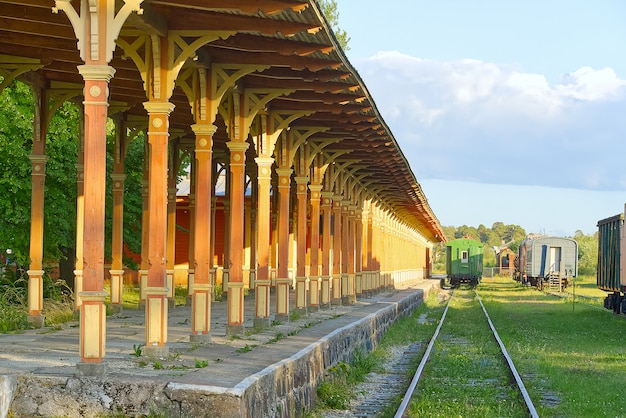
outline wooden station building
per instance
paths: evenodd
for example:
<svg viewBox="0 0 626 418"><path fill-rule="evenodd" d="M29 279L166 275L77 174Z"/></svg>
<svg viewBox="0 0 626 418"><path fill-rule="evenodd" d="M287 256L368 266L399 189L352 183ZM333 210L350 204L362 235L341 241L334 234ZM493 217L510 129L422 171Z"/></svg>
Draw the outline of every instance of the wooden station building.
<svg viewBox="0 0 626 418"><path fill-rule="evenodd" d="M36 104L32 155L32 225L30 245L29 309L32 322L42 321L43 225L47 122L58 105L69 99L82 104L84 116L79 155L76 284L77 303L80 309L80 372L97 375L105 357L105 280L111 280L111 303L120 304L124 273L122 233L125 149L137 130L147 132L141 265L141 292L145 301L146 355L167 354L168 298L172 293L176 227L176 171L182 155L192 155L191 182L188 204L188 271L191 306L190 340L199 342L210 341L211 305L215 269L222 268L224 290L228 293L228 333L242 332L244 297L244 269L249 271L248 285L254 290L255 322L269 324L269 318L289 315L289 289L295 288L295 309L313 309L333 303L350 303L360 295L402 280L429 276L432 243L446 239L410 167L359 75L347 60L315 0L0 0L0 89L16 78L31 85ZM113 118L116 128L113 183L114 217L111 266L105 268L106 118ZM226 193L220 202L222 213L216 226L215 184L219 175L226 176ZM224 245L215 244L216 230L223 231ZM270 290L277 293L275 306L270 306Z"/></svg>

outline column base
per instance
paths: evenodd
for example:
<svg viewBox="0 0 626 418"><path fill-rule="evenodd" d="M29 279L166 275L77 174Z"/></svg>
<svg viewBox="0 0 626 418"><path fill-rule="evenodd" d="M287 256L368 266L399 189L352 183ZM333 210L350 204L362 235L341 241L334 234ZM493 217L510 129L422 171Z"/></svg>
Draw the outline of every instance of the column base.
<svg viewBox="0 0 626 418"><path fill-rule="evenodd" d="M42 328L45 324L45 318L43 315L39 314L40 315L29 315L28 318L28 322L35 328Z"/></svg>
<svg viewBox="0 0 626 418"><path fill-rule="evenodd" d="M153 358L167 358L169 355L169 347L166 345L159 346L159 345L147 345L142 348L142 355L146 357Z"/></svg>
<svg viewBox="0 0 626 418"><path fill-rule="evenodd" d="M287 314L276 314L275 317L275 321L285 322L289 321L289 315Z"/></svg>
<svg viewBox="0 0 626 418"><path fill-rule="evenodd" d="M340 298L333 298L331 301L331 305L336 306L340 306L342 303L342 299Z"/></svg>
<svg viewBox="0 0 626 418"><path fill-rule="evenodd" d="M291 313L294 314L301 316L307 316L308 314L308 309L306 308L294 308Z"/></svg>
<svg viewBox="0 0 626 418"><path fill-rule="evenodd" d="M190 343L204 345L202 344L207 344L211 343L211 334L191 334L190 337Z"/></svg>
<svg viewBox="0 0 626 418"><path fill-rule="evenodd" d="M76 364L76 376L83 377L94 377L103 376L106 374L107 370L106 364L101 362L99 363L94 363L80 362Z"/></svg>
<svg viewBox="0 0 626 418"><path fill-rule="evenodd" d="M270 318L254 318L253 323L254 328L265 329L270 328L271 326L271 322L272 322Z"/></svg>
<svg viewBox="0 0 626 418"><path fill-rule="evenodd" d="M350 296L343 296L341 299L341 304L344 306L349 306L351 304L351 300Z"/></svg>
<svg viewBox="0 0 626 418"><path fill-rule="evenodd" d="M317 312L321 309L321 305L309 305L308 310L310 313L313 312Z"/></svg>
<svg viewBox="0 0 626 418"><path fill-rule="evenodd" d="M238 336L243 335L244 331L244 329L243 325L227 325L226 328L226 336Z"/></svg>
<svg viewBox="0 0 626 418"><path fill-rule="evenodd" d="M168 308L174 308L176 307L176 303L175 299L171 298L173 299L168 298Z"/></svg>
<svg viewBox="0 0 626 418"><path fill-rule="evenodd" d="M356 303L357 299L357 295L349 295L349 303L352 304Z"/></svg>

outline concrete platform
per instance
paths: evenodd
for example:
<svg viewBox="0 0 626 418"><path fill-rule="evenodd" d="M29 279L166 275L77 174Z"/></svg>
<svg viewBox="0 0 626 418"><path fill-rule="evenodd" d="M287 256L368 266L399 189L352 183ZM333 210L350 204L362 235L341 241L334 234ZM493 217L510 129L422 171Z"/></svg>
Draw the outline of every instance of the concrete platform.
<svg viewBox="0 0 626 418"><path fill-rule="evenodd" d="M139 355L145 340L144 312L126 309L121 313L107 318L107 352L103 365L105 374L97 377L82 376L77 372L80 359L78 355L79 331L77 323L71 323L60 330L46 328L17 334L0 334L0 417L36 417L141 416L150 415L164 417L288 417L299 416L314 403L316 387L327 368L341 362L348 362L355 349L370 351L377 344L387 328L399 315L408 314L422 302L425 294L439 286L439 280L433 279L407 284L408 288L389 290L364 298L349 306L336 306L302 314L298 319L276 324L265 330L254 328L253 295L245 299L245 334L235 338L226 336L226 302L213 302L211 342L204 344L190 342L190 307L178 306L169 310L168 358L156 358Z"/></svg>

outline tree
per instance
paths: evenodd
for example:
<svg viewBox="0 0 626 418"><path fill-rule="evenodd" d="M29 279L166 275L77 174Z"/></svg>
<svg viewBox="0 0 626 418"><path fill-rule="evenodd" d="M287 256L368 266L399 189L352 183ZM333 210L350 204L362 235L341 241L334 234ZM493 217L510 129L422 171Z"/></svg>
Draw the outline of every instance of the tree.
<svg viewBox="0 0 626 418"><path fill-rule="evenodd" d="M578 275L595 275L597 270L598 254L598 234L596 233L592 235L585 235L582 231L578 230L575 233L574 238L578 244Z"/></svg>
<svg viewBox="0 0 626 418"><path fill-rule="evenodd" d="M320 8L325 17L337 40L340 45L345 52L350 49L348 44L350 40L345 30L341 29L339 26L339 13L336 0L320 0L319 2Z"/></svg>

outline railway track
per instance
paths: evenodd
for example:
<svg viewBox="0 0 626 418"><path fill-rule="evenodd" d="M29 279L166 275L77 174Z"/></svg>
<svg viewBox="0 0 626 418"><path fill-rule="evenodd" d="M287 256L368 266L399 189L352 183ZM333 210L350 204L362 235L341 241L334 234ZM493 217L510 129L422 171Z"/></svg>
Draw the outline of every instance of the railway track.
<svg viewBox="0 0 626 418"><path fill-rule="evenodd" d="M496 397L502 397L503 402L510 405L510 402L523 402L523 406L531 417L539 417L518 372L495 328L476 290L466 290L465 297L475 295L480 305L490 329L492 335L499 348L499 354L493 355L487 354L489 349L481 349L481 358L473 360L480 362L480 367L494 369L506 367L510 377L509 382L504 382L496 377L498 373L490 373L488 377L483 376L477 379L473 378L470 373L466 376L455 376L460 383L459 388L463 390L470 386L491 385L501 389L494 392ZM454 291L443 313L435 332L428 345L420 363L394 417L399 418L405 417L412 399L416 396L415 391L418 386L425 378L425 370L429 365L429 361L433 355L435 345L442 334L441 329L445 330L446 344L455 344L459 345L472 344L472 341L467 341L463 335L457 336L450 332L445 320L450 306L455 296ZM515 387L520 396L512 397L506 388L509 384ZM448 354L440 350L436 355L440 357L439 362L445 362ZM433 378L438 373L431 373L429 378ZM450 396L454 396L451 390ZM454 356L453 352L450 357Z"/></svg>
<svg viewBox="0 0 626 418"><path fill-rule="evenodd" d="M321 418L361 418L386 416L405 417L412 400L418 404L418 410L413 412L413 416L481 416L480 407L470 414L462 409L467 402L467 392L477 395L468 402L479 404L484 397L494 397L502 406L502 413L492 410L482 415L486 417L497 416L525 416L538 417L536 410L512 361L476 291L462 288L454 291L448 301L432 337L396 348L392 351L383 367L385 371L372 374L354 390L358 394L353 401L349 411L328 411L322 414ZM416 363L423 352L420 363L411 380L409 371ZM390 404L397 403L401 396L402 401L397 411L390 410ZM457 410L445 411L452 403L456 403ZM452 303L456 306L452 315L447 314Z"/></svg>

